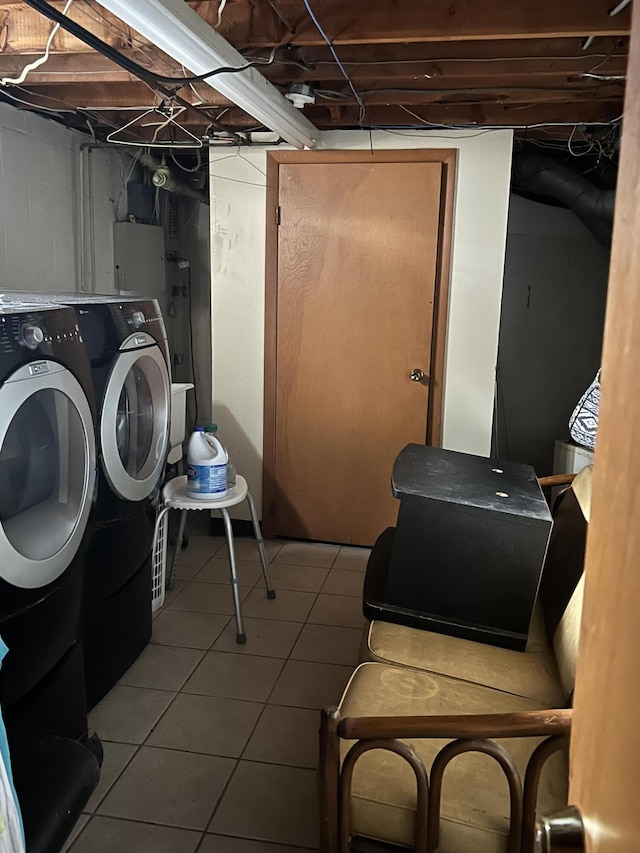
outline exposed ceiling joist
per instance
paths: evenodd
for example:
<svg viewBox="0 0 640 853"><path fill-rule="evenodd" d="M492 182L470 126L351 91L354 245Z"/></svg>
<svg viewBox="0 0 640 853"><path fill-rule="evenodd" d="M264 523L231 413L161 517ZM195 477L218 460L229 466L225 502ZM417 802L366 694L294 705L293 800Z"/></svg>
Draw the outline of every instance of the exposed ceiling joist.
<svg viewBox="0 0 640 853"><path fill-rule="evenodd" d="M410 0L323 0L315 5L328 36L336 46L360 44L416 42L420 43L463 40L528 39L533 36L555 38L573 38L591 35L600 36L629 34L630 12L628 8L614 18L609 15L610 6L601 0L558 0L552 3L541 0L523 0L508 2L504 0L448 0L444 2L429 2ZM245 0L245 2L230 3L219 32L236 43L252 46L294 41L298 45L318 45L324 42L308 15L302 0L278 0L278 6L296 31L292 36L274 16L269 14L269 6L262 0ZM190 4L211 24L216 23L218 3L213 0L201 0Z"/></svg>
<svg viewBox="0 0 640 853"><path fill-rule="evenodd" d="M218 32L249 60L266 60L277 45L272 63L259 72L283 94L293 84L307 83L315 89L316 103L305 108L304 115L319 127L413 126L479 124L521 127L552 123L561 137L564 123L588 124L616 120L621 114L626 71L630 8L611 16L614 0L429 0L309 0L366 107L362 119L354 94L301 0L227 0ZM16 97L50 110L80 107L91 111L92 131L125 124L133 114L158 104L163 97L130 73L60 29L53 39L49 61L30 72ZM177 62L93 0L74 0L67 15L149 71L176 77L186 73ZM42 55L53 24L20 0L0 0L0 78L18 76L26 65ZM193 130L203 132L217 117L230 131L256 128L258 123L205 83L192 83L179 88L179 98L193 106L179 118ZM217 24L219 0L195 0L189 4L208 24ZM586 36L596 37L585 50ZM50 3L62 10L63 0ZM82 124L78 115L68 120Z"/></svg>

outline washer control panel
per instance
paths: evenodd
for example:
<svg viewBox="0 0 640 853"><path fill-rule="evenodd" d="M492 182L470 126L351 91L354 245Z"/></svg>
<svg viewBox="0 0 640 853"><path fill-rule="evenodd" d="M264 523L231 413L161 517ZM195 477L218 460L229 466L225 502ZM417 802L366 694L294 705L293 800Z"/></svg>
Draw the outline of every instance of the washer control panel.
<svg viewBox="0 0 640 853"><path fill-rule="evenodd" d="M0 316L0 354L10 354L26 356L27 352L39 350L44 354L52 354L57 346L67 343L82 343L82 338L72 308L61 308L48 311L21 311L17 308L15 313L3 312Z"/></svg>

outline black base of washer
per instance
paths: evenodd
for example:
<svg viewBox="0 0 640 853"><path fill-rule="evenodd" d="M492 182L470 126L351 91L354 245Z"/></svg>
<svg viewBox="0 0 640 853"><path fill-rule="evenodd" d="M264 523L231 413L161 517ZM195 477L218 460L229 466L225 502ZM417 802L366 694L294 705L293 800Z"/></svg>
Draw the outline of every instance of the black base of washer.
<svg viewBox="0 0 640 853"><path fill-rule="evenodd" d="M19 701L31 691L57 666L78 638L82 590L81 560L77 560L75 566L70 568L55 582L38 590L19 589L0 582L0 633L9 650L3 662L0 672L0 700L5 709Z"/></svg>
<svg viewBox="0 0 640 853"><path fill-rule="evenodd" d="M3 713L10 742L15 739L29 740L41 735L54 736L73 739L81 739L87 735L87 708L85 694L83 651L81 641L77 641L54 668L27 694L18 702L3 706Z"/></svg>
<svg viewBox="0 0 640 853"><path fill-rule="evenodd" d="M152 631L152 563L150 554L135 575L113 595L93 608L84 610L84 647L86 691L88 708L92 709L116 683L137 658L150 640Z"/></svg>

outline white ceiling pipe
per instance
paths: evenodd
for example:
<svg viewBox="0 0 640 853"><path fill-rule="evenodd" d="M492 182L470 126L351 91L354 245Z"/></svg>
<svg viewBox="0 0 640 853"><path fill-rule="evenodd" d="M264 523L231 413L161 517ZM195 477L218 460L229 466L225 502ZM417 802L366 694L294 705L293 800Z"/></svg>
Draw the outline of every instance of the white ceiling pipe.
<svg viewBox="0 0 640 853"><path fill-rule="evenodd" d="M183 0L97 0L100 4L195 75L202 74L220 67L242 67L248 61ZM318 129L297 110L254 67L238 73L219 74L204 81L267 127L298 148L315 147Z"/></svg>

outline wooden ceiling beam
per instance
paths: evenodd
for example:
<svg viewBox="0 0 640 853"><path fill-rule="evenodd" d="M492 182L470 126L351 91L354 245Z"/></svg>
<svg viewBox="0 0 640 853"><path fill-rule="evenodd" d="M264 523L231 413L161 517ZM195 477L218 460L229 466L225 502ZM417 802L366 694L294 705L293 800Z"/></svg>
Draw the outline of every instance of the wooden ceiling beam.
<svg viewBox="0 0 640 853"><path fill-rule="evenodd" d="M508 3L503 0L441 0L427 3L419 0L324 0L315 11L323 27L336 46L497 40L562 39L578 39L593 35L597 37L626 36L630 26L630 8L613 17L608 14L611 4L608 0L519 0ZM274 15L264 0L237 0L227 4L219 32L238 48L270 46L282 43L293 43L299 46L323 46L324 42L308 14L302 0L278 0L279 7L295 29L293 36ZM51 29L51 22L24 3L4 0L0 5L0 43L6 42L5 52L37 52L43 49ZM70 17L113 46L148 45L146 41L96 3L77 3L67 12ZM54 51L88 52L89 48L61 29L54 39ZM215 24L219 3L212 0L191 0L190 4L208 23ZM53 0L52 5L61 10L64 6L62 0Z"/></svg>
<svg viewBox="0 0 640 853"><path fill-rule="evenodd" d="M612 100L623 96L624 86L623 82L581 81L556 87L517 85L508 80L495 85L481 86L476 78L455 80L456 85L445 85L442 81L426 80L421 84L404 87L388 85L388 81L375 81L381 85L359 90L366 106L372 106L399 103L409 106L456 101L507 103L550 103L568 101ZM100 109L108 107L125 110L129 107L144 107L161 101L162 95L155 96L150 88L141 82L89 83L73 83L61 85L35 85L29 80L28 85L29 93L39 99L47 99L50 106L57 99L61 104ZM195 93L189 86L180 90L180 96L192 103L216 109L233 106L232 102L209 87L199 86ZM340 97L316 96L316 105L352 106L356 101L350 91L341 85L338 90Z"/></svg>
<svg viewBox="0 0 640 853"><path fill-rule="evenodd" d="M70 53L52 55L45 64L30 72L27 79L29 84L40 85L57 85L69 83L77 84L82 83L104 84L119 83L138 80L134 75L116 65L110 60L98 54L81 54ZM38 58L37 54L0 54L0 77L16 77L26 65ZM139 52L126 51L127 55L139 61Z"/></svg>
<svg viewBox="0 0 640 853"><path fill-rule="evenodd" d="M438 92L425 91L412 93L393 94L377 93L361 96L366 107L400 104L416 109L422 105L456 103L536 104L569 103L577 102L588 103L618 99L622 102L623 88L612 86L588 92L576 89L569 89L546 92L532 91L507 91L497 88L488 91L466 90ZM342 107L355 106L355 98L346 96L337 102ZM327 106L337 103L333 99L316 98L316 105ZM370 122L367 114L365 123Z"/></svg>
<svg viewBox="0 0 640 853"><path fill-rule="evenodd" d="M572 38L590 36L628 35L630 27L630 8L613 17L609 16L611 3L606 0L492 0L439 0L426 3L421 0L329 0L314 5L314 11L328 36L336 46L367 43L390 43L501 39L528 39L533 37ZM292 36L275 16L265 17L265 0L239 0L226 6L219 32L237 47L294 42L299 45L322 44L323 40L301 0L278 0L279 9L296 30ZM216 23L218 4L210 0L196 0L189 4L210 23Z"/></svg>
<svg viewBox="0 0 640 853"><path fill-rule="evenodd" d="M369 88L394 82L400 85L415 85L423 81L448 81L455 85L466 85L465 81L470 78L476 81L488 80L507 85L529 84L538 79L542 85L553 85L553 81L560 82L578 78L598 63L554 63L548 60L525 60L518 62L501 62L476 64L469 62L431 62L411 71L412 66L371 66L365 69L353 69L349 71L356 88ZM325 66L311 73L293 67L264 74L275 85L286 85L293 82L306 82L317 88L336 88L336 84L344 85L344 78L337 67L334 72ZM626 75L626 60L620 59L597 68L595 72L600 75L621 76ZM41 82L34 75L33 81Z"/></svg>
<svg viewBox="0 0 640 853"><path fill-rule="evenodd" d="M497 40L467 41L463 40L422 43L385 43L346 45L342 46L339 55L342 62L346 66L363 62L376 61L393 63L398 62L421 62L442 59L451 60L464 58L468 59L491 60L523 58L541 59L559 57L575 58L585 62L596 62L609 54L621 54L626 57L628 53L628 38L623 36L599 37L587 50L583 50L584 38L534 38L523 40ZM297 49L294 36L293 42L284 46L277 55L277 59L286 59L288 52L294 60L299 50L301 57L310 64L322 62L336 65L326 45L303 45ZM255 56L260 52L254 48Z"/></svg>
<svg viewBox="0 0 640 853"><path fill-rule="evenodd" d="M43 52L53 26L52 22L24 3L18 2L3 3L0 7L0 44L5 44L1 53L39 53ZM116 49L129 48L139 37L117 18L96 4L95 9L83 3L73 3L67 14L70 18ZM52 52L94 53L92 48L60 28L54 37L51 48ZM65 4L56 0L50 4L62 12Z"/></svg>
<svg viewBox="0 0 640 853"><path fill-rule="evenodd" d="M431 51L434 46L407 45L385 47L384 55L394 54L395 60L376 59L376 48L358 52L362 64L352 63L348 70L356 82L390 79L406 81L430 78L452 79L468 77L494 79L530 76L555 78L575 76L595 68L599 74L625 74L627 61L626 53L610 55L610 49L586 53L580 51L536 56L534 51L498 56L505 51L497 50L494 58L473 56L475 50L462 51L464 55L455 57L456 51L448 51L449 56L442 56L443 50ZM68 53L52 54L46 64L29 73L29 81L39 85L87 82L115 83L136 78L99 53ZM309 70L302 69L293 59L286 61L287 52L281 54L284 61L265 68L263 73L272 83L344 81L343 74L332 59L315 59L304 51L304 61L312 63ZM171 60L158 52L123 49L122 54L151 69L157 68L177 74L181 72ZM0 53L0 76L14 76L41 54ZM499 49L500 42L471 43L471 47L492 45ZM446 46L456 48L458 53L463 44L468 48L468 43L454 43ZM434 57L426 58L433 51Z"/></svg>
<svg viewBox="0 0 640 853"><path fill-rule="evenodd" d="M159 94L155 96L152 90L143 83L138 81L130 83L115 83L110 85L98 84L69 84L61 86L34 86L29 84L29 95L25 96L23 90L21 96L38 98L44 104L44 99L48 99L47 103L51 106L53 100L59 99L61 103L72 104L77 107L104 109L108 107L118 110L125 110L130 107L148 107L161 102L163 96ZM215 109L231 106L232 102L209 87L206 87L206 98L201 101L188 86L179 91L180 97L192 103L196 102L203 107L211 107Z"/></svg>
<svg viewBox="0 0 640 853"><path fill-rule="evenodd" d="M598 122L609 122L619 117L622 110L621 103L616 101L584 102L578 101L530 104L463 103L433 104L421 107L420 114L428 131L427 123L440 125L457 124L476 124L481 131L484 125L516 126L523 127L538 123L555 123L559 125L578 123L588 125ZM319 127L328 128L339 122L342 127L357 128L357 106L329 104L305 108L305 115ZM366 123L373 125L392 125L420 127L420 122L410 116L396 105L370 107L367 111ZM236 108L230 108L221 118L221 123L229 128L241 130L256 126L256 120ZM195 131L199 127L201 131L208 125L209 119L204 116L200 122L194 112L180 116L180 123ZM123 113L105 110L99 114L108 122L123 124ZM134 117L135 111L129 111L126 120Z"/></svg>

